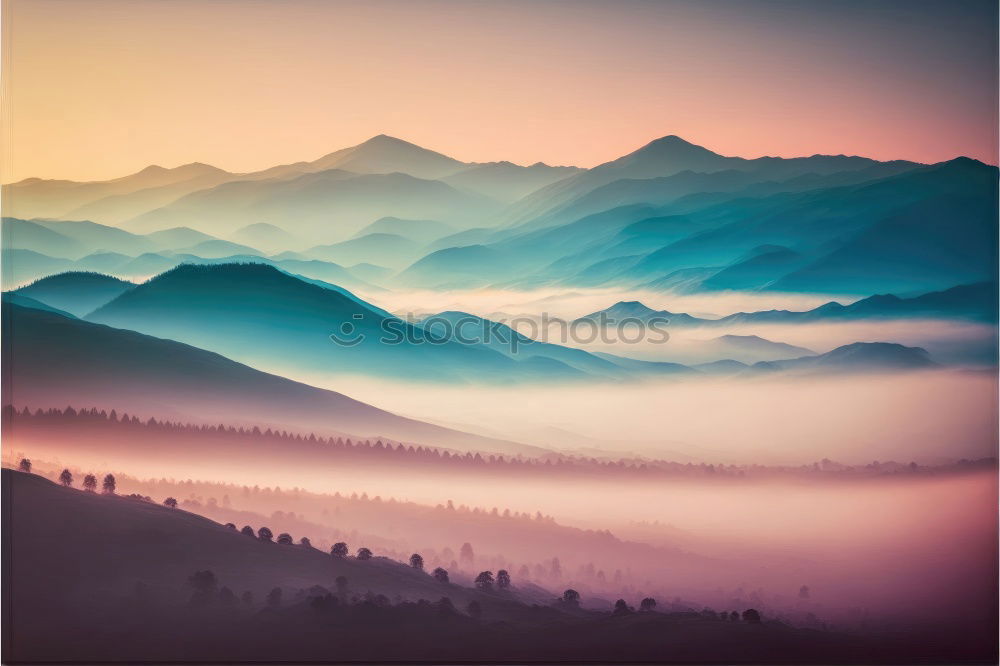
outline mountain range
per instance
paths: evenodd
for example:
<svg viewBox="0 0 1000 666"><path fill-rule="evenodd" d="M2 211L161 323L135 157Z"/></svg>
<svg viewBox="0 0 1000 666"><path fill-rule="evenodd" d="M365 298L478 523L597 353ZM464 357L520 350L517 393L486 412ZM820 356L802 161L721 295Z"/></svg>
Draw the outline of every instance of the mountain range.
<svg viewBox="0 0 1000 666"><path fill-rule="evenodd" d="M139 286L100 274L72 273L57 275L3 295L10 306L38 307L58 313L82 314L84 320L176 341L221 354L248 365L295 377L376 376L426 382L464 382L479 383L613 381L701 374L700 368L676 363L640 360L531 339L502 323L453 310L408 322L362 299L342 287L289 274L267 264L183 264ZM900 316L904 313L927 312L928 304L935 304L940 314L948 303L983 303L975 295L978 286L909 299L881 297L849 306L823 307L804 313L781 313L794 320L813 321L827 313L835 319L853 311L857 317ZM776 362L816 355L811 350L750 335L723 335L703 343L699 353L709 361ZM625 302L608 309L615 316L629 315L646 322L653 316L677 318L673 313L653 310L637 302ZM882 364L878 352L867 357L871 368L896 368L893 358ZM692 326L713 325L718 321L690 318ZM762 321L774 322L774 312L762 312ZM738 322L754 319L753 315L730 315ZM884 312L873 307L879 301L891 304ZM707 366L708 374L718 374L720 366ZM835 364L821 363L816 368L828 368Z"/></svg>
<svg viewBox="0 0 1000 666"><path fill-rule="evenodd" d="M385 269L380 285L433 288L573 286L638 287L668 291L769 290L867 296L874 293L931 291L995 278L997 168L964 158L933 165L838 155L747 159L720 155L670 134L624 156L589 169L508 163L468 164L395 138L382 135L316 159L240 175L197 163L169 170L154 166L122 179L90 183L30 179L4 186L6 214L24 219L5 241L5 279L33 279L61 269L100 270L94 265L74 264L97 252L91 264L114 252L138 261L142 255L164 253L164 241L180 227L211 236L183 244L171 238L169 251L206 259L246 255L331 261L343 267L368 263ZM94 227L111 224L137 233L113 236ZM82 224L41 218L92 219L88 233ZM45 256L11 254L8 250L28 250Z"/></svg>
<svg viewBox="0 0 1000 666"><path fill-rule="evenodd" d="M830 320L891 319L912 319L923 318L962 319L985 322L995 322L998 315L998 286L996 282L981 282L903 298L892 294L880 294L857 300L847 305L832 301L807 311L772 310L735 313L714 319L698 317L688 314L653 309L637 301L621 301L607 308L586 315L578 319L598 323L603 321L615 324L627 318L634 318L646 323L652 320L666 320L669 327L718 327L739 324L806 323Z"/></svg>
<svg viewBox="0 0 1000 666"><path fill-rule="evenodd" d="M510 454L541 454L543 449L466 433L398 416L333 391L320 389L248 367L223 356L182 343L89 322L52 312L18 305L5 299L3 306L3 386L6 404L43 408L85 403L98 404L135 413L214 424L221 420L252 426L333 432L365 437L381 437L463 450L492 451Z"/></svg>

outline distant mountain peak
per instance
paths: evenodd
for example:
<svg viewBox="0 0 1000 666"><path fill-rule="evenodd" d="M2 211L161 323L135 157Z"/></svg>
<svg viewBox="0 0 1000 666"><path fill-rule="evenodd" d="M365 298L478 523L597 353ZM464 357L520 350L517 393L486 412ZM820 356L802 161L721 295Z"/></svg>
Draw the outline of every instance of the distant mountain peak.
<svg viewBox="0 0 1000 666"><path fill-rule="evenodd" d="M699 145L690 142L676 135L671 134L654 140L645 145L636 152L652 150L665 150L667 149L675 151L680 149L711 153L713 152Z"/></svg>
<svg viewBox="0 0 1000 666"><path fill-rule="evenodd" d="M393 136L385 134L379 134L370 138L358 145L358 147L362 146L383 144L388 145L401 145L419 147L415 144Z"/></svg>
<svg viewBox="0 0 1000 666"><path fill-rule="evenodd" d="M467 166L466 164L440 153L422 147L416 144L385 134L379 134L357 145L330 153L311 163L310 166L315 170L341 169L345 171L364 174L381 174L397 172L404 173L414 177L434 179L451 174Z"/></svg>

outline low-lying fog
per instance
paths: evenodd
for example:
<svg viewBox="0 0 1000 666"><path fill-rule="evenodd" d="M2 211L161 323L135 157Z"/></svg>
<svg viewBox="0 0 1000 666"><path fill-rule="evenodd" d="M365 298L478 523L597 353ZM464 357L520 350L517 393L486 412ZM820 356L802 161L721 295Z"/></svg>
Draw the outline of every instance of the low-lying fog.
<svg viewBox="0 0 1000 666"><path fill-rule="evenodd" d="M675 378L621 384L505 386L419 385L361 378L306 378L311 382L398 413L488 435L592 455L633 453L661 459L718 463L806 464L825 458L848 464L887 460L924 463L995 455L997 386L994 376L968 371L940 370L899 374L782 378Z"/></svg>

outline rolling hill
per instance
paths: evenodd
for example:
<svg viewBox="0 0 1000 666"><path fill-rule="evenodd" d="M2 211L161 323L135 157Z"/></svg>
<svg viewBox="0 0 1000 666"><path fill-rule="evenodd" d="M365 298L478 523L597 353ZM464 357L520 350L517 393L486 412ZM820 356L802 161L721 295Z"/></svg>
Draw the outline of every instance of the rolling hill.
<svg viewBox="0 0 1000 666"><path fill-rule="evenodd" d="M219 355L181 343L83 321L4 302L3 307L3 386L7 401L13 405L50 406L87 403L102 404L136 413L155 413L161 416L212 422L222 419L264 427L307 428L320 432L330 430L365 436L383 436L402 441L425 442L452 448L514 452L541 452L532 447L471 435L395 415L335 392L324 390L259 371Z"/></svg>
<svg viewBox="0 0 1000 666"><path fill-rule="evenodd" d="M859 342L839 347L827 353L786 360L759 362L750 367L749 372L764 372L781 371L802 373L807 372L876 372L918 370L937 367L924 349L885 342Z"/></svg>
<svg viewBox="0 0 1000 666"><path fill-rule="evenodd" d="M182 265L153 279L88 315L89 320L185 342L261 367L272 368L284 374L320 372L331 376L356 373L421 381L471 381L500 382L581 378L583 374L564 364L538 359L514 360L482 345L430 340L421 329L370 306L359 299L327 285L309 283L264 264L225 264L217 265ZM343 343L337 344L330 337L337 334Z"/></svg>
<svg viewBox="0 0 1000 666"><path fill-rule="evenodd" d="M47 277L15 290L16 294L34 299L54 308L71 313L75 316L81 317L112 300L135 286L133 283L98 273L69 272Z"/></svg>

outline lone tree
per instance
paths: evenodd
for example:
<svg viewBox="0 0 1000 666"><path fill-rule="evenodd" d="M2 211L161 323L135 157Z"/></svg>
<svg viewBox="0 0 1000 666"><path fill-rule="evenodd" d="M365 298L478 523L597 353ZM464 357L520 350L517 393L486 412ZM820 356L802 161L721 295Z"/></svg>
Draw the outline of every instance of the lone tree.
<svg viewBox="0 0 1000 666"><path fill-rule="evenodd" d="M804 585L800 587L800 589L797 596L801 599L810 599L810 591L808 586Z"/></svg>
<svg viewBox="0 0 1000 666"><path fill-rule="evenodd" d="M176 499L172 497L168 497L163 501L163 505L172 508L176 508L178 503Z"/></svg>
<svg viewBox="0 0 1000 666"><path fill-rule="evenodd" d="M761 618L760 613L756 610L751 608L743 612L742 617L745 622L752 624L761 624Z"/></svg>
<svg viewBox="0 0 1000 666"><path fill-rule="evenodd" d="M209 570L197 571L190 576L188 580L191 586L195 589L195 593L201 595L209 595L215 591L217 584L217 580L215 574Z"/></svg>
<svg viewBox="0 0 1000 666"><path fill-rule="evenodd" d="M281 545L292 545L293 541L292 537L287 533L281 533L277 538L277 543Z"/></svg>
<svg viewBox="0 0 1000 666"><path fill-rule="evenodd" d="M481 617L482 611L480 604L474 600L468 604L467 609L468 614L472 617L477 619Z"/></svg>
<svg viewBox="0 0 1000 666"><path fill-rule="evenodd" d="M613 615L626 615L631 613L632 609L629 608L627 604L623 599L618 599L615 603Z"/></svg>
<svg viewBox="0 0 1000 666"><path fill-rule="evenodd" d="M236 604L237 600L235 595L229 587L223 586L219 591L219 601L226 606L232 606Z"/></svg>
<svg viewBox="0 0 1000 666"><path fill-rule="evenodd" d="M92 474L86 474L83 484L85 491L90 492L95 492L96 490L97 482L96 477Z"/></svg>
<svg viewBox="0 0 1000 666"><path fill-rule="evenodd" d="M282 591L280 587L275 587L268 593L267 598L267 605L271 607L276 607L280 606L282 598Z"/></svg>
<svg viewBox="0 0 1000 666"><path fill-rule="evenodd" d="M337 542L332 546L331 551L331 555L335 557L343 558L347 556L349 551L347 544L344 542Z"/></svg>
<svg viewBox="0 0 1000 666"><path fill-rule="evenodd" d="M475 584L480 590L489 591L493 589L494 579L492 571L481 571L475 579Z"/></svg>
<svg viewBox="0 0 1000 666"><path fill-rule="evenodd" d="M656 600L650 597L645 597L640 603L640 611L644 611L646 612L655 610L656 604Z"/></svg>
<svg viewBox="0 0 1000 666"><path fill-rule="evenodd" d="M300 540L300 545L307 548L312 548L311 540L307 537L302 537Z"/></svg>
<svg viewBox="0 0 1000 666"><path fill-rule="evenodd" d="M365 547L361 547L357 552L356 558L359 560L366 561L371 559L372 555L371 550Z"/></svg>
<svg viewBox="0 0 1000 666"><path fill-rule="evenodd" d="M563 603L572 606L578 606L579 604L580 596L579 592L574 589L569 588L565 590L561 599Z"/></svg>
<svg viewBox="0 0 1000 666"><path fill-rule="evenodd" d="M496 581L497 587L501 590L506 590L510 587L511 583L510 575L506 569L502 569L497 572Z"/></svg>
<svg viewBox="0 0 1000 666"><path fill-rule="evenodd" d="M272 542L273 534L270 529L265 526L258 529L258 540L266 542Z"/></svg>
<svg viewBox="0 0 1000 666"><path fill-rule="evenodd" d="M449 576L447 570L441 567L438 567L433 570L432 575L435 580L441 583L449 583Z"/></svg>
<svg viewBox="0 0 1000 666"><path fill-rule="evenodd" d="M230 522L225 524L225 528L235 531L236 529L236 525Z"/></svg>
<svg viewBox="0 0 1000 666"><path fill-rule="evenodd" d="M255 532L254 532L253 528L247 525L240 530L241 534L248 536L252 538L256 538Z"/></svg>
<svg viewBox="0 0 1000 666"><path fill-rule="evenodd" d="M460 553L460 559L462 562L466 562L470 564L474 563L474 556L473 549L470 543L466 542L461 546Z"/></svg>
<svg viewBox="0 0 1000 666"><path fill-rule="evenodd" d="M104 494L113 495L116 491L116 481L114 476L109 473L104 478L102 487Z"/></svg>
<svg viewBox="0 0 1000 666"><path fill-rule="evenodd" d="M26 458L23 458L19 461L18 470L22 472L30 473L31 471L32 464L30 460Z"/></svg>
<svg viewBox="0 0 1000 666"><path fill-rule="evenodd" d="M409 561L410 566L415 569L423 571L424 565L424 561L421 555L415 553L410 556Z"/></svg>
<svg viewBox="0 0 1000 666"><path fill-rule="evenodd" d="M436 604L439 614L443 616L450 616L456 614L456 610L452 601L449 597L442 597Z"/></svg>
<svg viewBox="0 0 1000 666"><path fill-rule="evenodd" d="M73 477L71 473L68 469L64 469L59 476L59 480L62 485L66 487L71 487L73 482Z"/></svg>

